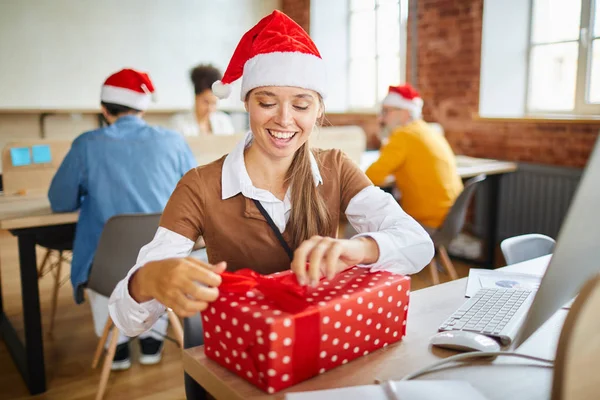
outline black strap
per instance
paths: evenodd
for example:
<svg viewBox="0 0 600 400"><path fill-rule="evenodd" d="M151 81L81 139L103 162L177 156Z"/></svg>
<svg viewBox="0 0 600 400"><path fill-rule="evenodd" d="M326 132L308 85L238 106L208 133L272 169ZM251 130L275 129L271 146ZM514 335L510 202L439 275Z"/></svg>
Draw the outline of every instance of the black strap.
<svg viewBox="0 0 600 400"><path fill-rule="evenodd" d="M266 220L269 225L275 234L279 242L286 252L290 260L293 260L293 253L291 249L283 237L281 233L269 215L260 202L260 201L253 199L253 200L257 207L260 212Z"/></svg>

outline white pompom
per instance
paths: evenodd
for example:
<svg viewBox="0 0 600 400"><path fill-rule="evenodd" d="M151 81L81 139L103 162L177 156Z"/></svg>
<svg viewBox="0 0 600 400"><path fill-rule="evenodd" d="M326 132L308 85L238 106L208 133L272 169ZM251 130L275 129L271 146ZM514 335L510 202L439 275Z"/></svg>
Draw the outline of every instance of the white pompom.
<svg viewBox="0 0 600 400"><path fill-rule="evenodd" d="M212 91L214 95L221 99L224 99L228 97L231 93L231 85L227 84L223 84L221 80L218 80L213 83L212 87Z"/></svg>

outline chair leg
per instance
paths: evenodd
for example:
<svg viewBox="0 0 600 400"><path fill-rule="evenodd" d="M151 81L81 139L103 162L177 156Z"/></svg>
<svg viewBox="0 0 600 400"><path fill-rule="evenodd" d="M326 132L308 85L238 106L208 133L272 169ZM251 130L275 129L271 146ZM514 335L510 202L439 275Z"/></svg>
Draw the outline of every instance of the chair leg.
<svg viewBox="0 0 600 400"><path fill-rule="evenodd" d="M39 268L38 273L38 279L44 276L46 272L46 267L47 267L52 250L48 249L47 249L42 262Z"/></svg>
<svg viewBox="0 0 600 400"><path fill-rule="evenodd" d="M54 271L54 282L52 298L51 309L51 318L50 322L49 335L52 336L55 322L55 318L57 309L58 295L61 284L62 260L62 252L59 252L59 257L57 265Z"/></svg>
<svg viewBox="0 0 600 400"><path fill-rule="evenodd" d="M450 258L444 246L440 246L438 249L440 255L441 261L444 267L447 271L450 276L451 280L455 280L458 279L458 275Z"/></svg>
<svg viewBox="0 0 600 400"><path fill-rule="evenodd" d="M438 270L437 263L434 256L429 265L430 272L433 285L436 285L440 283Z"/></svg>
<svg viewBox="0 0 600 400"><path fill-rule="evenodd" d="M113 326L113 322L111 318L109 317L105 325L102 336L99 341L97 346L92 364L92 369L96 368L100 358L109 333L112 326Z"/></svg>
<svg viewBox="0 0 600 400"><path fill-rule="evenodd" d="M114 327L112 330L112 335L108 350L107 351L102 369L100 381L97 394L95 398L97 400L102 400L105 392L109 376L111 371L112 363L115 354L118 341L119 333L118 328Z"/></svg>
<svg viewBox="0 0 600 400"><path fill-rule="evenodd" d="M183 329L180 320L172 310L168 309L168 311L167 311L170 324L171 324L175 337L180 346L181 350L182 349L184 348L183 337Z"/></svg>

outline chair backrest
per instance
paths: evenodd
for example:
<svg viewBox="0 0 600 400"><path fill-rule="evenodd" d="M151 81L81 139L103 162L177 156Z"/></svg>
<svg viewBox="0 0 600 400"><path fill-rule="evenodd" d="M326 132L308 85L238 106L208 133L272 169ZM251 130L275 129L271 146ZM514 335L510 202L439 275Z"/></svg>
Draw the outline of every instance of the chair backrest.
<svg viewBox="0 0 600 400"><path fill-rule="evenodd" d="M87 287L102 295L109 297L117 283L125 277L130 269L134 266L141 248L152 240L157 229L161 214L123 214L110 218L103 229L88 280Z"/></svg>
<svg viewBox="0 0 600 400"><path fill-rule="evenodd" d="M311 137L311 147L323 149L331 149L335 148L343 151L355 162L360 165L361 158L366 149L366 136L364 130L358 126L336 126L332 127L323 127L317 128Z"/></svg>
<svg viewBox="0 0 600 400"><path fill-rule="evenodd" d="M540 234L526 234L505 239L501 243L501 249L507 264L508 265L519 263L528 260L550 254L553 252L555 245L555 240L550 237Z"/></svg>
<svg viewBox="0 0 600 400"><path fill-rule="evenodd" d="M562 328L557 348L554 366L554 371L551 400L579 400L597 398L600 391L600 383L597 366L600 355L600 320L597 315L600 308L600 274L591 279L586 283L573 303Z"/></svg>
<svg viewBox="0 0 600 400"><path fill-rule="evenodd" d="M38 191L44 193L48 191L52 179L70 148L72 141L68 140L49 140L40 139L36 140L29 140L10 142L2 149L2 167L3 189L6 194L14 194L21 191Z"/></svg>
<svg viewBox="0 0 600 400"><path fill-rule="evenodd" d="M449 211L441 227L432 235L432 239L437 246L441 245L447 247L463 228L465 222L468 206L473 195L479 184L485 180L486 176L482 174L469 179L465 184L464 188Z"/></svg>
<svg viewBox="0 0 600 400"><path fill-rule="evenodd" d="M199 165L204 165L212 162L231 152L235 147L235 145L245 137L245 133L238 133L231 135L204 135L193 137L185 137Z"/></svg>

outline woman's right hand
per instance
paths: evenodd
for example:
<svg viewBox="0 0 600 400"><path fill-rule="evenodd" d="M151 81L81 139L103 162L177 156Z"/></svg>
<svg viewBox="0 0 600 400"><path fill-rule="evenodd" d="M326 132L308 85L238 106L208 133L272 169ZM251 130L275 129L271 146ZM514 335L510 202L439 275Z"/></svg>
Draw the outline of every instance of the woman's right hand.
<svg viewBox="0 0 600 400"><path fill-rule="evenodd" d="M133 299L139 303L155 299L172 310L181 317L188 317L206 309L209 303L216 300L219 294L218 287L221 283L220 275L226 268L225 262L212 265L188 256L187 258L173 258L149 262L135 272L129 282L129 292Z"/></svg>

